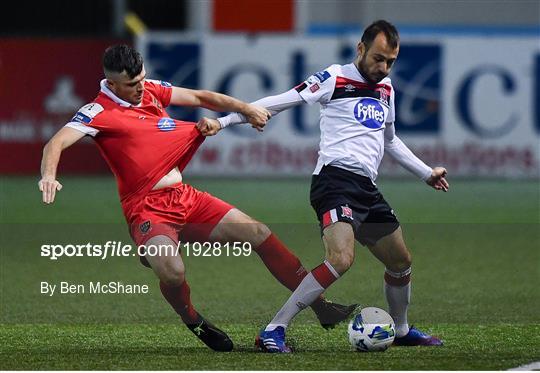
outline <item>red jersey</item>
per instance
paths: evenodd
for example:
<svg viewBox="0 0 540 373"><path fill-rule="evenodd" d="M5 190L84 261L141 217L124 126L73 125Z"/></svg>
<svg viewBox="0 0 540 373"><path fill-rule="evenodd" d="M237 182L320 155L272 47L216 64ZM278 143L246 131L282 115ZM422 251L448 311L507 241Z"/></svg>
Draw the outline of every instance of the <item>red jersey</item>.
<svg viewBox="0 0 540 373"><path fill-rule="evenodd" d="M93 102L83 106L66 126L79 130L93 137L101 153L115 176L124 213L132 209L139 200L149 192L158 181L176 167L183 170L205 138L200 133L192 122L186 122L172 119L164 109L169 105L173 87L167 82L146 80L142 102L138 105L133 105L117 97L108 89L104 79L101 83L101 91Z"/></svg>

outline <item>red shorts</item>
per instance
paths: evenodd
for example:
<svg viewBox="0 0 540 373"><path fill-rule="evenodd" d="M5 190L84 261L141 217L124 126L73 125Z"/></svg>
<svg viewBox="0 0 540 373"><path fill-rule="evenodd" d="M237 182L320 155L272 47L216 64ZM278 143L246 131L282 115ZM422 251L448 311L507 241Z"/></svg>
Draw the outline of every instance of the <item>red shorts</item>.
<svg viewBox="0 0 540 373"><path fill-rule="evenodd" d="M206 192L202 192L189 185L181 183L173 186L151 191L144 198L131 212L126 212L126 217L129 223L131 236L137 245L145 244L148 239L158 235L164 235L170 237L175 243L179 241L184 242L207 241L211 232L227 212L231 210L233 206L213 196Z"/></svg>

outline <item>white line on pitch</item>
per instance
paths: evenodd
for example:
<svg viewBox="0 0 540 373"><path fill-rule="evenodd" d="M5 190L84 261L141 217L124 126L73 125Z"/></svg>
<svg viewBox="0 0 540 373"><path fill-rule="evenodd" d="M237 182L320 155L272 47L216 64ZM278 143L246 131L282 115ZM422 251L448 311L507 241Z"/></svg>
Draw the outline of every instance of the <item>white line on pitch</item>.
<svg viewBox="0 0 540 373"><path fill-rule="evenodd" d="M539 370L540 368L540 361L536 361L528 364L522 365L521 366L509 369L507 370L512 371L526 371Z"/></svg>

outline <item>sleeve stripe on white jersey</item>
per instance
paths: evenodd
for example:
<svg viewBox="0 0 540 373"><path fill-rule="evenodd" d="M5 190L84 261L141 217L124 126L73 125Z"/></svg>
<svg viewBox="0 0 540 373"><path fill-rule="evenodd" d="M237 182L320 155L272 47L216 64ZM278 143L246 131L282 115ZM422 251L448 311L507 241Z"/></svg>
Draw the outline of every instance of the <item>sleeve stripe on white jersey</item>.
<svg viewBox="0 0 540 373"><path fill-rule="evenodd" d="M72 128L92 137L96 136L99 131L99 130L96 129L92 127L84 125L78 122L70 122L65 125L65 127L67 127Z"/></svg>

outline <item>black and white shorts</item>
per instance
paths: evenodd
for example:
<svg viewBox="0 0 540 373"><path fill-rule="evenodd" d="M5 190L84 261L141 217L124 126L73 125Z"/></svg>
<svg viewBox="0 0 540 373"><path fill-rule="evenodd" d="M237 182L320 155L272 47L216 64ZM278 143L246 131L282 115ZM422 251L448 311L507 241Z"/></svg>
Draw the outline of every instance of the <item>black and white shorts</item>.
<svg viewBox="0 0 540 373"><path fill-rule="evenodd" d="M392 209L369 178L354 173L337 167L329 166L324 166L318 175L313 175L311 187L310 200L319 220L322 232L328 226L338 221L349 223L353 228L356 240L363 245L373 245L381 238L393 232L399 227L399 223Z"/></svg>

